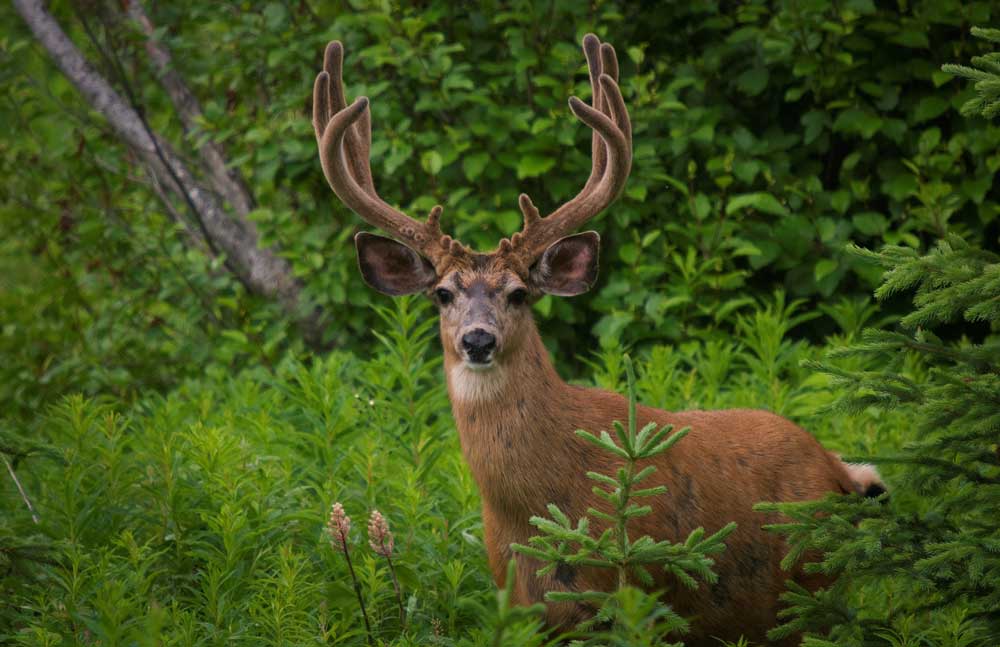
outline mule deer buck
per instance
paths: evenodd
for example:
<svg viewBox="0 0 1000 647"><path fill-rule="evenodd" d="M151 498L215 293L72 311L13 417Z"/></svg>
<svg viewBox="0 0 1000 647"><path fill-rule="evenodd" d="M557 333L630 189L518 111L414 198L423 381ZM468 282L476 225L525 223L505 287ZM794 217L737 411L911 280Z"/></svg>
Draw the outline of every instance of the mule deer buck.
<svg viewBox="0 0 1000 647"><path fill-rule="evenodd" d="M630 171L632 149L630 119L618 85L619 67L613 47L588 34L583 40L593 97L590 105L573 96L568 107L592 131L592 171L580 193L543 219L527 195L520 196L524 227L490 253L476 253L440 230L441 206L433 207L426 221L415 220L379 198L370 169L371 122L367 97L347 103L342 83L343 46L331 41L314 87L313 120L324 175L340 200L367 222L397 239L361 232L355 239L361 274L371 287L390 296L424 292L438 306L447 385L463 452L481 492L483 524L490 568L501 586L513 542L525 543L534 533L529 517L546 514L546 504L553 501L573 520L586 514L587 506L599 506L584 472L614 473L615 461L574 435L577 428L597 432L627 418L627 400L618 394L566 384L556 373L533 320L531 304L542 295L575 296L593 287L598 271L599 234L573 232L608 206L622 191ZM670 412L640 406L638 426L651 422L692 430L686 438L656 460L656 479L669 490L653 504L653 513L635 520L637 533L680 542L699 525L711 534L732 520L739 524L716 563L719 582L692 592L677 586L661 573L655 586L669 590L666 599L681 613L695 618L688 644L718 644L712 637L733 639L742 634L758 642L775 622L785 579L792 577L810 588L819 585L801 572L784 573L779 565L786 548L783 539L759 527L772 519L751 509L759 501L800 501L880 487L877 475L845 463L792 422L764 410L733 410ZM562 567L541 579L534 574L541 564L517 556L516 602L527 604L541 601L548 590L611 590L614 573ZM567 628L586 617L590 610L571 603L547 605L547 623Z"/></svg>

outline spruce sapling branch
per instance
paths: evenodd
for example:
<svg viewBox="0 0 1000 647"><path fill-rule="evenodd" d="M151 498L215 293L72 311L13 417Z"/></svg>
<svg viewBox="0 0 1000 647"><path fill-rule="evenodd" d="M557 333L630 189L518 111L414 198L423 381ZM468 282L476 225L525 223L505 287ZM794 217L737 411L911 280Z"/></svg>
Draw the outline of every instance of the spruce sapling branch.
<svg viewBox="0 0 1000 647"><path fill-rule="evenodd" d="M596 434L583 430L575 431L578 437L621 459L613 475L588 472L586 476L597 483L592 490L597 497L608 504L608 510L589 509L574 527L568 517L554 504L548 505L549 518L535 516L529 521L541 533L530 539L528 545L512 544L513 551L541 561L543 565L536 573L540 576L549 573L559 565L613 569L616 573L616 592L598 591L553 591L546 594L546 600L554 602L574 601L603 604L628 587L633 577L649 587L654 581L646 566L657 564L673 575L685 586L698 587L693 575L712 583L717 578L711 570L715 562L708 556L724 550L723 540L736 528L733 522L706 538L703 529L694 530L684 542L657 541L646 535L632 541L628 533L630 520L650 514L652 507L634 502L639 498L663 495L667 490L663 485L636 487L657 472L653 465L640 466L639 462L666 452L690 430L686 428L674 432L671 425L660 427L653 421L638 429L638 410L634 369L630 358L626 355L624 359L627 381L629 418L625 425L618 421L613 422L613 436L607 430ZM590 532L590 517L599 520L605 528L596 539Z"/></svg>

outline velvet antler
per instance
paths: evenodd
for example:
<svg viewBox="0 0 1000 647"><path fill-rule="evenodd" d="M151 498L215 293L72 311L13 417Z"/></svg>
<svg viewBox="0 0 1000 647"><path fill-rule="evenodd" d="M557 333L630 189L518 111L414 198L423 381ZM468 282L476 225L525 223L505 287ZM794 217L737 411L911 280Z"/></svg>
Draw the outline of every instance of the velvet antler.
<svg viewBox="0 0 1000 647"><path fill-rule="evenodd" d="M594 34L587 34L583 40L583 49L587 60L593 97L591 107L575 96L569 99L570 110L585 124L593 129L592 142L592 169L585 186L574 198L543 219L526 193L520 195L519 202L524 218L522 231L501 242L499 251L515 260L521 267L530 267L551 243L573 232L604 209L619 196L623 189L630 171L632 158L631 123L618 83L619 68L614 48L609 43L602 43Z"/></svg>
<svg viewBox="0 0 1000 647"><path fill-rule="evenodd" d="M331 41L325 51L323 69L315 80L313 98L313 124L318 144L322 168L330 186L338 197L364 220L406 243L437 267L445 263L448 257L466 253L467 249L458 241L442 233L440 226L441 206L434 206L425 222L418 221L391 206L379 197L375 189L370 168L371 124L368 98L361 96L347 106L342 79L344 52L343 45L338 41Z"/></svg>

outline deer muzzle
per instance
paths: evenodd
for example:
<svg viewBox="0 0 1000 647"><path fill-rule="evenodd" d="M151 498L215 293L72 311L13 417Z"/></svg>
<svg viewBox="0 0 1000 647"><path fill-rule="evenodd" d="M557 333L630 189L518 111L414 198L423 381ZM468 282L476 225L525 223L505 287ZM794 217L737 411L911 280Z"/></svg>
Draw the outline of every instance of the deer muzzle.
<svg viewBox="0 0 1000 647"><path fill-rule="evenodd" d="M497 338L493 333L483 328L475 328L461 335L461 344L463 359L472 367L479 367L486 368L492 364L493 356L497 346Z"/></svg>

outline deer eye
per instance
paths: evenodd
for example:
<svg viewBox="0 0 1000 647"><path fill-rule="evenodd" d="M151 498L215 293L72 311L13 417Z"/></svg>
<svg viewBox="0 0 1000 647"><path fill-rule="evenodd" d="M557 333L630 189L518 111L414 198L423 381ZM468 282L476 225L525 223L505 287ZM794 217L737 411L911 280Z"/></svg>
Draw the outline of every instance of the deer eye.
<svg viewBox="0 0 1000 647"><path fill-rule="evenodd" d="M438 288L435 290L435 294L438 300L441 305L447 305L452 302L453 298L452 292L444 288Z"/></svg>
<svg viewBox="0 0 1000 647"><path fill-rule="evenodd" d="M524 304L526 300L527 296L527 290L519 288L511 292L508 296L508 301L510 305L518 306Z"/></svg>

